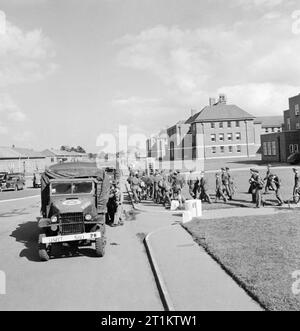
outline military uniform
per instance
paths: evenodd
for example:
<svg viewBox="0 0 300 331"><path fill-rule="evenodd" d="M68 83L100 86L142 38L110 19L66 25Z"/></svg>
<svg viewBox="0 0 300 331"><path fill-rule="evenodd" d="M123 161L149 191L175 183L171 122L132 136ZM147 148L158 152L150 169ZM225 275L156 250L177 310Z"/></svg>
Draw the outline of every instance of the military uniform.
<svg viewBox="0 0 300 331"><path fill-rule="evenodd" d="M223 168L222 169L222 181L224 189L224 193L225 193L231 201L232 198L232 193L230 187L230 177L227 171Z"/></svg>
<svg viewBox="0 0 300 331"><path fill-rule="evenodd" d="M275 192L276 197L280 206L284 203L282 198L281 195L280 191L281 183L279 177L276 175L270 175L269 181L269 185L271 189Z"/></svg>
<svg viewBox="0 0 300 331"><path fill-rule="evenodd" d="M258 170L254 169L251 169L252 175L250 179L252 198L252 202L255 202L256 206L256 208L260 208L262 203L264 206L265 202L262 196L262 191L264 187L264 183L263 179L259 176L259 174Z"/></svg>
<svg viewBox="0 0 300 331"><path fill-rule="evenodd" d="M220 198L223 198L224 202L227 202L227 199L225 195L224 194L224 189L221 177L219 174L216 174L216 197L215 201L217 202Z"/></svg>
<svg viewBox="0 0 300 331"><path fill-rule="evenodd" d="M293 197L294 202L297 203L299 202L299 198L300 184L300 176L297 169L294 168L293 170L295 174L294 180Z"/></svg>
<svg viewBox="0 0 300 331"><path fill-rule="evenodd" d="M211 199L208 193L208 183L203 174L200 180L200 189L201 191L200 195L200 199L205 201L209 203L209 204L213 203L211 201Z"/></svg>

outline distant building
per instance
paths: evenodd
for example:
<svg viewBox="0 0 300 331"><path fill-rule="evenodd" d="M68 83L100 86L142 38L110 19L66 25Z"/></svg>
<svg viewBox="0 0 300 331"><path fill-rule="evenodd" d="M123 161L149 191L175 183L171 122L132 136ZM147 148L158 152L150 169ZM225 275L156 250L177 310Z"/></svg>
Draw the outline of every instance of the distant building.
<svg viewBox="0 0 300 331"><path fill-rule="evenodd" d="M157 159L174 161L183 160L198 160L239 157L248 157L255 156L260 147L261 121L255 121L255 117L242 109L235 105L227 105L226 95L220 95L218 100L211 98L209 100L209 105L205 107L199 112L193 110L189 119L185 121L181 121L170 127L164 133L152 138L148 140L147 144L148 156Z"/></svg>
<svg viewBox="0 0 300 331"><path fill-rule="evenodd" d="M255 123L261 123L261 129L262 127L261 134L265 134L272 133L282 132L282 131L284 124L283 116L266 116L264 117L258 117L255 119Z"/></svg>
<svg viewBox="0 0 300 331"><path fill-rule="evenodd" d="M289 109L284 111L284 117L283 132L269 134L261 136L261 140L262 160L269 162L286 162L289 156L294 153L300 151L300 94L290 98L289 101Z"/></svg>
<svg viewBox="0 0 300 331"><path fill-rule="evenodd" d="M58 163L65 162L72 162L85 161L89 160L88 154L75 152L71 152L53 149L47 149L43 151L42 150L42 155L46 158L46 162L47 166Z"/></svg>
<svg viewBox="0 0 300 331"><path fill-rule="evenodd" d="M31 149L14 147L0 147L0 171L13 172L32 173L37 170L42 172L46 166L46 157L42 153L35 151Z"/></svg>

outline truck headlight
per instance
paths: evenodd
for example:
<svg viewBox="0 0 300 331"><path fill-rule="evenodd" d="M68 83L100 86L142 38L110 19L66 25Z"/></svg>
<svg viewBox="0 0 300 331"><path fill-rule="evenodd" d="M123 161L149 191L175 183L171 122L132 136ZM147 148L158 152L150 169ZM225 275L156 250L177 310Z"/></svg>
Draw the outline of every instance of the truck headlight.
<svg viewBox="0 0 300 331"><path fill-rule="evenodd" d="M87 221L91 221L92 220L92 216L90 214L86 214L85 217L86 222Z"/></svg>
<svg viewBox="0 0 300 331"><path fill-rule="evenodd" d="M58 219L57 216L53 215L51 218L51 223L56 223Z"/></svg>

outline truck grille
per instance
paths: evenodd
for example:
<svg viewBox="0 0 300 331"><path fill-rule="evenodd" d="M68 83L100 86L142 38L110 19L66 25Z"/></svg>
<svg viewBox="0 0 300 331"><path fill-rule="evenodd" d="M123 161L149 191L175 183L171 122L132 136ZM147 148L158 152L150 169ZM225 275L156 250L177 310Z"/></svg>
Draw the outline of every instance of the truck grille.
<svg viewBox="0 0 300 331"><path fill-rule="evenodd" d="M62 235L75 234L84 232L84 221L83 214L81 213L66 213L60 215L61 225L61 229Z"/></svg>

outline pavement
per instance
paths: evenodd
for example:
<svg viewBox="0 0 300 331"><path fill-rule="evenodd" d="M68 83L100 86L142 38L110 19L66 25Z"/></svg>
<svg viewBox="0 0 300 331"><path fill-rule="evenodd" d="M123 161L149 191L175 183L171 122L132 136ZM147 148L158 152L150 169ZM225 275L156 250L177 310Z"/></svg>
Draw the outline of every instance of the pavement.
<svg viewBox="0 0 300 331"><path fill-rule="evenodd" d="M160 292L166 309L172 311L205 311L209 310L218 311L261 311L262 309L258 303L252 300L248 294L205 252L203 248L196 244L191 236L180 224L180 213L165 212L161 210L160 222L166 225L146 236L146 243L158 283ZM138 208L149 213L151 208L157 217L158 207L154 207L146 203L146 205L139 205ZM218 210L217 214L221 215L224 210ZM266 212L261 209L261 213Z"/></svg>

